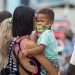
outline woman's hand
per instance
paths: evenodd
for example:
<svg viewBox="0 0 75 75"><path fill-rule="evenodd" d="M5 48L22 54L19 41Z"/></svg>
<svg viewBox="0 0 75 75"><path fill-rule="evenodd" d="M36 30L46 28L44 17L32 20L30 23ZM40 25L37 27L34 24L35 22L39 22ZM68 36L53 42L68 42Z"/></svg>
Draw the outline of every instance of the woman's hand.
<svg viewBox="0 0 75 75"><path fill-rule="evenodd" d="M24 56L26 55L23 55L20 51L19 56L20 63L24 66L23 67L26 69L30 72L34 73L34 74L38 72L37 66L30 64L31 59L27 57Z"/></svg>
<svg viewBox="0 0 75 75"><path fill-rule="evenodd" d="M21 55L24 57L28 56L28 50L27 49L23 49L22 51L21 49Z"/></svg>

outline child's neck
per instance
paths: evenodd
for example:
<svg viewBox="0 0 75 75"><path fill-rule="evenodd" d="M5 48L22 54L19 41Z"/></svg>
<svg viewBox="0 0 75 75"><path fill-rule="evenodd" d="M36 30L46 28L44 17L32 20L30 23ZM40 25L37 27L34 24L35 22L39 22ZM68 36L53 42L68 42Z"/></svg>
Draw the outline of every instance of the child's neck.
<svg viewBox="0 0 75 75"><path fill-rule="evenodd" d="M47 25L46 28L47 29L51 30L51 26Z"/></svg>
<svg viewBox="0 0 75 75"><path fill-rule="evenodd" d="M49 29L50 30L51 30L51 26L45 26L40 30L38 30L36 31L41 33L44 32L44 31Z"/></svg>

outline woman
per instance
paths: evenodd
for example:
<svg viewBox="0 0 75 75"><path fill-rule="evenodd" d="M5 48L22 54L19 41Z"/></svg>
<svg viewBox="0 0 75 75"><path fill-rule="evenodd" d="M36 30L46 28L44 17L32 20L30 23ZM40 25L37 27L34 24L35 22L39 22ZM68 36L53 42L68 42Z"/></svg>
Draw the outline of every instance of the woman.
<svg viewBox="0 0 75 75"><path fill-rule="evenodd" d="M16 43L17 41L20 40L19 43L21 42L22 39L23 39L23 36L24 36L24 38L26 38L29 37L30 34L30 35L33 29L33 16L34 16L34 10L28 7L20 6L20 7L18 7L15 10L13 15L13 23L12 23L12 34L13 34L13 39L16 39ZM20 56L21 52L19 52L18 57L19 57L19 59L22 59L22 60L20 60L20 63L22 63L23 67L26 68L28 70L32 71L33 70L34 71L36 68L35 66L32 66L30 67L28 65L31 65L26 61L27 59ZM25 71L23 72L23 70L22 71L20 71L20 75L23 75L25 73ZM17 51L17 49L15 49L15 53L17 55L17 52L16 51ZM19 50L21 50L21 45ZM21 67L18 69L21 70ZM24 62L24 66L22 62ZM26 59L26 60L25 60ZM30 61L30 60L29 60ZM29 68L28 67L29 67Z"/></svg>
<svg viewBox="0 0 75 75"><path fill-rule="evenodd" d="M12 36L11 33L12 35L11 31L12 27L11 20L11 18L7 18L9 19L5 19L1 24L0 29L0 71L3 71L4 68L6 68L8 61L8 49L10 44L11 38L12 40ZM3 72L2 75L4 75Z"/></svg>
<svg viewBox="0 0 75 75"><path fill-rule="evenodd" d="M1 11L0 14L0 24L4 19L9 18L13 15L8 11Z"/></svg>

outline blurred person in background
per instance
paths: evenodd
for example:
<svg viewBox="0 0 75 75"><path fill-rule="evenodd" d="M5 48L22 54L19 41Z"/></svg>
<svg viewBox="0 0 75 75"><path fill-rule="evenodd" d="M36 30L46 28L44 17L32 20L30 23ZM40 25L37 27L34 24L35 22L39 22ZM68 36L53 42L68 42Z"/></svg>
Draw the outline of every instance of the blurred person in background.
<svg viewBox="0 0 75 75"><path fill-rule="evenodd" d="M69 60L71 56L73 51L73 46L74 46L72 41L73 37L73 33L72 30L69 30L65 31L65 38L66 38L64 43L65 45L64 50L68 58Z"/></svg>
<svg viewBox="0 0 75 75"><path fill-rule="evenodd" d="M75 75L75 43L74 45L74 49L70 60L69 65L67 72L67 75Z"/></svg>
<svg viewBox="0 0 75 75"><path fill-rule="evenodd" d="M11 32L12 24L11 24L11 18L5 19L4 21L3 20L0 27L0 75L6 75L7 74L7 69L5 69L8 63L8 49L9 49L10 42L12 38L12 35L11 36L12 32ZM6 70L6 72L5 71ZM5 69L5 70L4 70Z"/></svg>
<svg viewBox="0 0 75 75"><path fill-rule="evenodd" d="M75 40L75 33L73 33L73 37L72 40L74 46Z"/></svg>
<svg viewBox="0 0 75 75"><path fill-rule="evenodd" d="M5 20L9 18L12 17L12 14L9 11L2 11L0 12L0 72L6 65L7 64L7 59L6 59L7 58L7 52L5 48L6 47L6 43L9 44L9 41L7 40L10 35L9 31L10 31L11 25L9 25L9 20ZM8 42L8 43L7 42ZM8 48L8 47L7 48Z"/></svg>
<svg viewBox="0 0 75 75"><path fill-rule="evenodd" d="M62 46L63 48L62 47L63 50L59 52L60 61L62 58L62 62L59 62L60 66L61 75L66 75L67 74L68 64L69 66L69 61L73 51L73 44L72 40L73 34L71 30L67 30L67 32L65 29L64 36L61 38L60 39L63 44Z"/></svg>
<svg viewBox="0 0 75 75"><path fill-rule="evenodd" d="M12 14L8 11L1 11L0 14L0 24L4 19L12 17Z"/></svg>
<svg viewBox="0 0 75 75"><path fill-rule="evenodd" d="M64 51L65 61L66 63L64 67L64 75L67 75L67 71L69 64L70 59L73 51L74 50L74 46L72 41L73 37L73 33L71 29L67 30L65 33L66 39L64 43Z"/></svg>

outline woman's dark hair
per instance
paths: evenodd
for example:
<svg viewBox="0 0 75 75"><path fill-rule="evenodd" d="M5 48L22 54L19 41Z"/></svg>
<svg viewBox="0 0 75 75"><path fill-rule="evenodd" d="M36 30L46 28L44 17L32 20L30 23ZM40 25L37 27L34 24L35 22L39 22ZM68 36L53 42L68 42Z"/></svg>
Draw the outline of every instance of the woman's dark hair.
<svg viewBox="0 0 75 75"><path fill-rule="evenodd" d="M16 8L13 15L13 19L12 23L13 21L12 31L13 37L19 36L30 35L33 29L33 24L34 10L32 8L23 6L20 6Z"/></svg>
<svg viewBox="0 0 75 75"><path fill-rule="evenodd" d="M39 9L38 14L41 13L39 14L44 14L48 16L51 22L54 22L54 17L55 15L53 10L48 8L44 8L40 10Z"/></svg>
<svg viewBox="0 0 75 75"><path fill-rule="evenodd" d="M4 19L12 17L12 14L8 11L1 11L0 14L0 24Z"/></svg>

